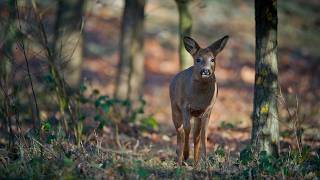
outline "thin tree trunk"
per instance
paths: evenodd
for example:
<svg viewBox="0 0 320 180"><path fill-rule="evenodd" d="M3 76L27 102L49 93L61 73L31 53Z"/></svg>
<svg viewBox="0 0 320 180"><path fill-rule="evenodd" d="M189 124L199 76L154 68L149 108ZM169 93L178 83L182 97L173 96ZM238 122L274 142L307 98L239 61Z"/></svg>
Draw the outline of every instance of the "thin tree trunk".
<svg viewBox="0 0 320 180"><path fill-rule="evenodd" d="M55 45L57 57L56 57L62 66L65 80L71 88L77 88L79 84L81 75L82 54L83 50L83 46L82 25L83 15L85 0L69 0L67 1L63 0L59 0L58 4L58 8L55 27Z"/></svg>
<svg viewBox="0 0 320 180"><path fill-rule="evenodd" d="M117 77L115 93L115 97L122 99L126 99L131 100L134 104L143 94L144 68L143 38L144 40L144 14L145 0L126 0L122 19L122 23L120 45L120 61L119 63Z"/></svg>
<svg viewBox="0 0 320 180"><path fill-rule="evenodd" d="M256 70L255 78L254 95L253 120L252 135L251 142L256 152L266 151L269 155L278 155L279 141L279 130L277 101L278 89L278 78L277 55L277 0L255 0L255 10L256 32L256 62L255 66Z"/></svg>
<svg viewBox="0 0 320 180"><path fill-rule="evenodd" d="M179 53L180 69L182 70L192 66L193 62L191 57L189 54L185 49L183 41L183 37L186 36L190 36L192 28L192 17L190 12L189 9L190 0L175 0L176 2L179 14Z"/></svg>

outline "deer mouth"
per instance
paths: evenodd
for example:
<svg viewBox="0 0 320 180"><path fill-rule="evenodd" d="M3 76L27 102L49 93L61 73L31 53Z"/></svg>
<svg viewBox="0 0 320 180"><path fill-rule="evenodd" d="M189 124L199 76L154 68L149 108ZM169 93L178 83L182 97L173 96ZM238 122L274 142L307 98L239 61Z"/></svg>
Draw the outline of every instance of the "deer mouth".
<svg viewBox="0 0 320 180"><path fill-rule="evenodd" d="M210 70L206 69L204 69L200 71L200 74L202 78L207 78L211 76L211 74Z"/></svg>

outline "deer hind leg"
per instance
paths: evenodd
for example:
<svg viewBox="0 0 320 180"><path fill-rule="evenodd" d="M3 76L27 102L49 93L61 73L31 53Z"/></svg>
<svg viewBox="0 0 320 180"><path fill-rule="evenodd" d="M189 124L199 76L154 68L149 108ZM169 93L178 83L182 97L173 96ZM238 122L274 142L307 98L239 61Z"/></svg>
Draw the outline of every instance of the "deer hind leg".
<svg viewBox="0 0 320 180"><path fill-rule="evenodd" d="M177 131L177 156L178 154L177 161L180 166L182 164L183 156L183 150L185 142L184 143L185 139L185 133L183 127L183 125L181 125L180 128L176 129Z"/></svg>
<svg viewBox="0 0 320 180"><path fill-rule="evenodd" d="M207 157L207 150L206 152L207 142L207 130L208 126L209 118L203 118L201 121L201 140L202 152L203 152L202 154L205 161Z"/></svg>
<svg viewBox="0 0 320 180"><path fill-rule="evenodd" d="M182 163L183 156L183 152L185 137L184 129L182 121L182 116L181 111L177 108L172 107L172 117L173 121L177 134L177 161L180 166Z"/></svg>

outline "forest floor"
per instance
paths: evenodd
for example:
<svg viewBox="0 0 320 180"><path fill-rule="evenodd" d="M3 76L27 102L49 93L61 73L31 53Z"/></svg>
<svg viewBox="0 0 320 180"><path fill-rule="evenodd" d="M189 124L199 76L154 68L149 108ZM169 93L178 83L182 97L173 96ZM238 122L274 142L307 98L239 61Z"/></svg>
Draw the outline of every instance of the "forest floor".
<svg viewBox="0 0 320 180"><path fill-rule="evenodd" d="M251 115L253 104L253 95L255 51L255 40L254 7L253 2L245 0L208 1L196 1L192 3L193 27L192 37L199 41L200 45L205 46L226 34L231 36L229 42L222 53L218 56L216 73L219 89L219 96L213 110L209 126L208 143L208 164L202 161L197 169L192 167L193 149L191 145L191 159L182 167L176 166L175 159L176 134L172 123L168 87L169 80L179 71L177 48L178 44L178 15L174 1L166 0L149 0L146 8L145 37L145 82L144 86L145 114L150 115L156 119L158 126L154 131L140 131L136 137L120 132L120 141L122 148L116 148L112 134L113 126L105 126L101 133L92 132L80 146L71 145L68 141L58 140L51 144L42 144L31 137L19 139L20 146L17 151L32 159L29 164L23 161L15 162L8 166L5 173L17 173L11 177L18 177L19 173L27 178L41 177L86 178L90 177L106 179L131 178L166 179L170 178L181 179L204 178L229 178L238 176L249 177L252 173L249 166L241 164L239 159L240 153L249 144L251 127ZM320 31L320 15L317 11L320 7L320 3L315 0L306 2L302 0L297 0L290 2L279 2L279 29L278 33L279 83L287 105L279 104L281 140L281 150L286 153L290 148L296 148L294 123L288 116L287 107L291 113L299 105L299 121L303 130L303 144L310 147L311 157L320 152L320 59L320 52L317 48L320 43L318 35ZM121 1L100 0L87 15L84 33L85 38L84 59L82 76L88 86L88 94L97 89L102 94L109 95L113 94L119 56L118 49L120 31L122 6ZM0 157L14 156L4 151L0 151ZM276 172L277 177L284 177L284 171ZM309 177L320 176L319 170ZM85 124L92 123L92 119L85 119ZM264 172L263 178L273 177ZM288 167L296 167L288 163ZM7 161L0 158L0 162Z"/></svg>

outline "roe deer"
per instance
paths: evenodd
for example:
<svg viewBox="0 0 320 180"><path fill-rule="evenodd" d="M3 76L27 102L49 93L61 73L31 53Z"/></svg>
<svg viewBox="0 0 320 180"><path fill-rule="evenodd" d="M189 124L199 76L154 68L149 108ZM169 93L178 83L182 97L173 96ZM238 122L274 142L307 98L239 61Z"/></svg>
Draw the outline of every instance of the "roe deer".
<svg viewBox="0 0 320 180"><path fill-rule="evenodd" d="M194 144L194 165L197 165L199 158L200 138L204 157L206 159L206 149L207 131L208 123L213 105L214 105L218 92L215 74L214 75L217 54L221 52L225 46L230 36L225 36L218 40L206 48L201 48L195 40L189 37L184 37L184 44L185 48L192 56L194 60L194 65L178 73L171 81L169 87L173 121L177 134L177 160L179 165L181 165L183 159L187 160L189 156L189 135L191 127L190 122L191 118L194 117L194 130L193 134Z"/></svg>

